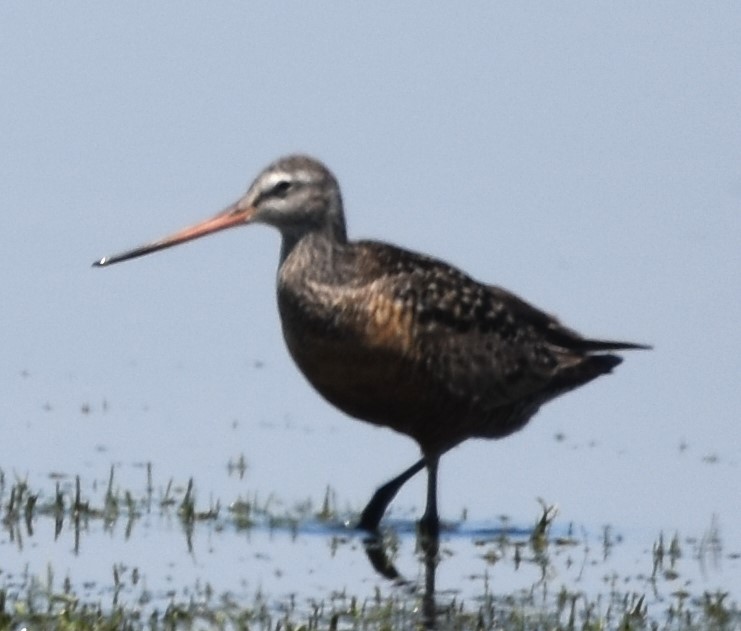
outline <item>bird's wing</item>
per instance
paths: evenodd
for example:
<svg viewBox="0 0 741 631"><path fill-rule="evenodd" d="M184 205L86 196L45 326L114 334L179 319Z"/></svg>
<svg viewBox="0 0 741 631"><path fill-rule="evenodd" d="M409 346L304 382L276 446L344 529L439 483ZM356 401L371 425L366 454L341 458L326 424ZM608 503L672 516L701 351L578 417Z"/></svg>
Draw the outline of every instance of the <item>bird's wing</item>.
<svg viewBox="0 0 741 631"><path fill-rule="evenodd" d="M404 356L413 370L425 372L434 384L463 396L476 397L483 406L496 407L556 390L569 389L562 379L593 351L634 347L625 343L592 341L565 327L554 317L536 308L504 289L479 283L461 271L441 261L381 243L361 242L356 250L361 255L357 262L366 272L362 275L366 293L375 297L370 301L361 301L371 312L367 319L372 321L379 306L396 315L392 322L406 344ZM575 386L588 379L574 373Z"/></svg>

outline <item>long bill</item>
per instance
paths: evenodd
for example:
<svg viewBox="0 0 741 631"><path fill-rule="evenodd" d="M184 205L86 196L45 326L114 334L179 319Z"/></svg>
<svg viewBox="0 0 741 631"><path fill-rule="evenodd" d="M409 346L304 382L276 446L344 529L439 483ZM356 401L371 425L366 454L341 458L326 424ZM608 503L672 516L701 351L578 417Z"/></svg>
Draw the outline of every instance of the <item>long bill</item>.
<svg viewBox="0 0 741 631"><path fill-rule="evenodd" d="M220 231L248 223L252 220L256 209L250 205L238 202L213 217L192 226L187 227L171 235L150 243L116 254L104 257L94 262L92 266L99 267L106 266L142 256Z"/></svg>

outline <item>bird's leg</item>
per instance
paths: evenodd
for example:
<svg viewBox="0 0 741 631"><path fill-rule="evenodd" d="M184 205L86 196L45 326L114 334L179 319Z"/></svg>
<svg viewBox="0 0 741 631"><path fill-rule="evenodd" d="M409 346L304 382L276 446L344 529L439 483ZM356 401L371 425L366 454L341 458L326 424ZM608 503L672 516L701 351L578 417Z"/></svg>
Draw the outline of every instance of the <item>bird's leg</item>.
<svg viewBox="0 0 741 631"><path fill-rule="evenodd" d="M425 467L427 459L423 458L417 462L398 476L376 490L373 496L366 506L362 513L356 528L372 532L377 532L381 520L388 506L404 483Z"/></svg>
<svg viewBox="0 0 741 631"><path fill-rule="evenodd" d="M437 474L439 459L439 455L425 457L428 473L427 501L425 512L419 524L419 530L422 537L431 540L437 540L439 536L439 531L440 527L437 506Z"/></svg>

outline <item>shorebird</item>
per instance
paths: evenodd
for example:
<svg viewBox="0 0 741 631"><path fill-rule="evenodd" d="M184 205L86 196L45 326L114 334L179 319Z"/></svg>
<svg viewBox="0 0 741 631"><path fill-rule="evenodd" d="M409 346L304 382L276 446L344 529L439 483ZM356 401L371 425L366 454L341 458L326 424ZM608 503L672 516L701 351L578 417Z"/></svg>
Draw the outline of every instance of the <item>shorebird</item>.
<svg viewBox="0 0 741 631"><path fill-rule="evenodd" d="M427 534L438 535L437 476L439 457L468 438L501 439L521 429L546 402L611 371L623 360L607 351L650 348L641 344L585 338L505 289L481 283L443 261L381 242L348 240L340 188L329 168L310 156L292 155L273 162L259 174L242 198L212 218L145 245L95 261L94 266L105 266L148 254L222 230L251 223L267 224L280 230L282 241L277 281L277 299L285 341L293 359L309 382L326 400L350 416L377 425L389 427L416 440L423 457L403 473L378 489L360 517L358 528L375 531L395 494L407 480L426 466L428 474L426 506L420 525Z"/></svg>

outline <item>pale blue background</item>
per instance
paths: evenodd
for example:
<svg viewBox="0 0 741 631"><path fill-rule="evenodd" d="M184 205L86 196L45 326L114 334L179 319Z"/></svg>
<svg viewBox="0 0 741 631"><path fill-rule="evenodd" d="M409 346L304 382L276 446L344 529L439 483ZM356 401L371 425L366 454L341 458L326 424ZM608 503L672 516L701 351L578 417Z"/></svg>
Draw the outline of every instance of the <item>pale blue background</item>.
<svg viewBox="0 0 741 631"><path fill-rule="evenodd" d="M464 507L481 520L506 514L526 524L538 514L537 496L560 505L563 520L640 531L649 542L662 529L698 536L716 514L729 552L740 551L738 501L741 496L741 5L735 2L507 3L157 2L5 2L0 5L0 281L2 289L0 467L43 488L49 471L105 478L111 463L121 464L124 479L132 463L151 460L160 479L195 477L203 497L231 497L256 490L285 500L320 499L329 483L342 503L359 510L374 487L415 460L416 448L409 440L347 419L317 397L291 363L283 344L273 297L279 235L254 226L113 268L93 271L91 261L208 216L239 196L262 166L286 152L309 152L326 161L342 182L351 236L385 239L447 259L479 278L510 288L586 334L653 343L656 351L631 354L614 375L549 405L525 431L502 443L468 443L443 459L439 503L444 517L457 519ZM226 462L243 452L250 467L238 490L222 486ZM422 479L399 495L398 510L423 505Z"/></svg>

